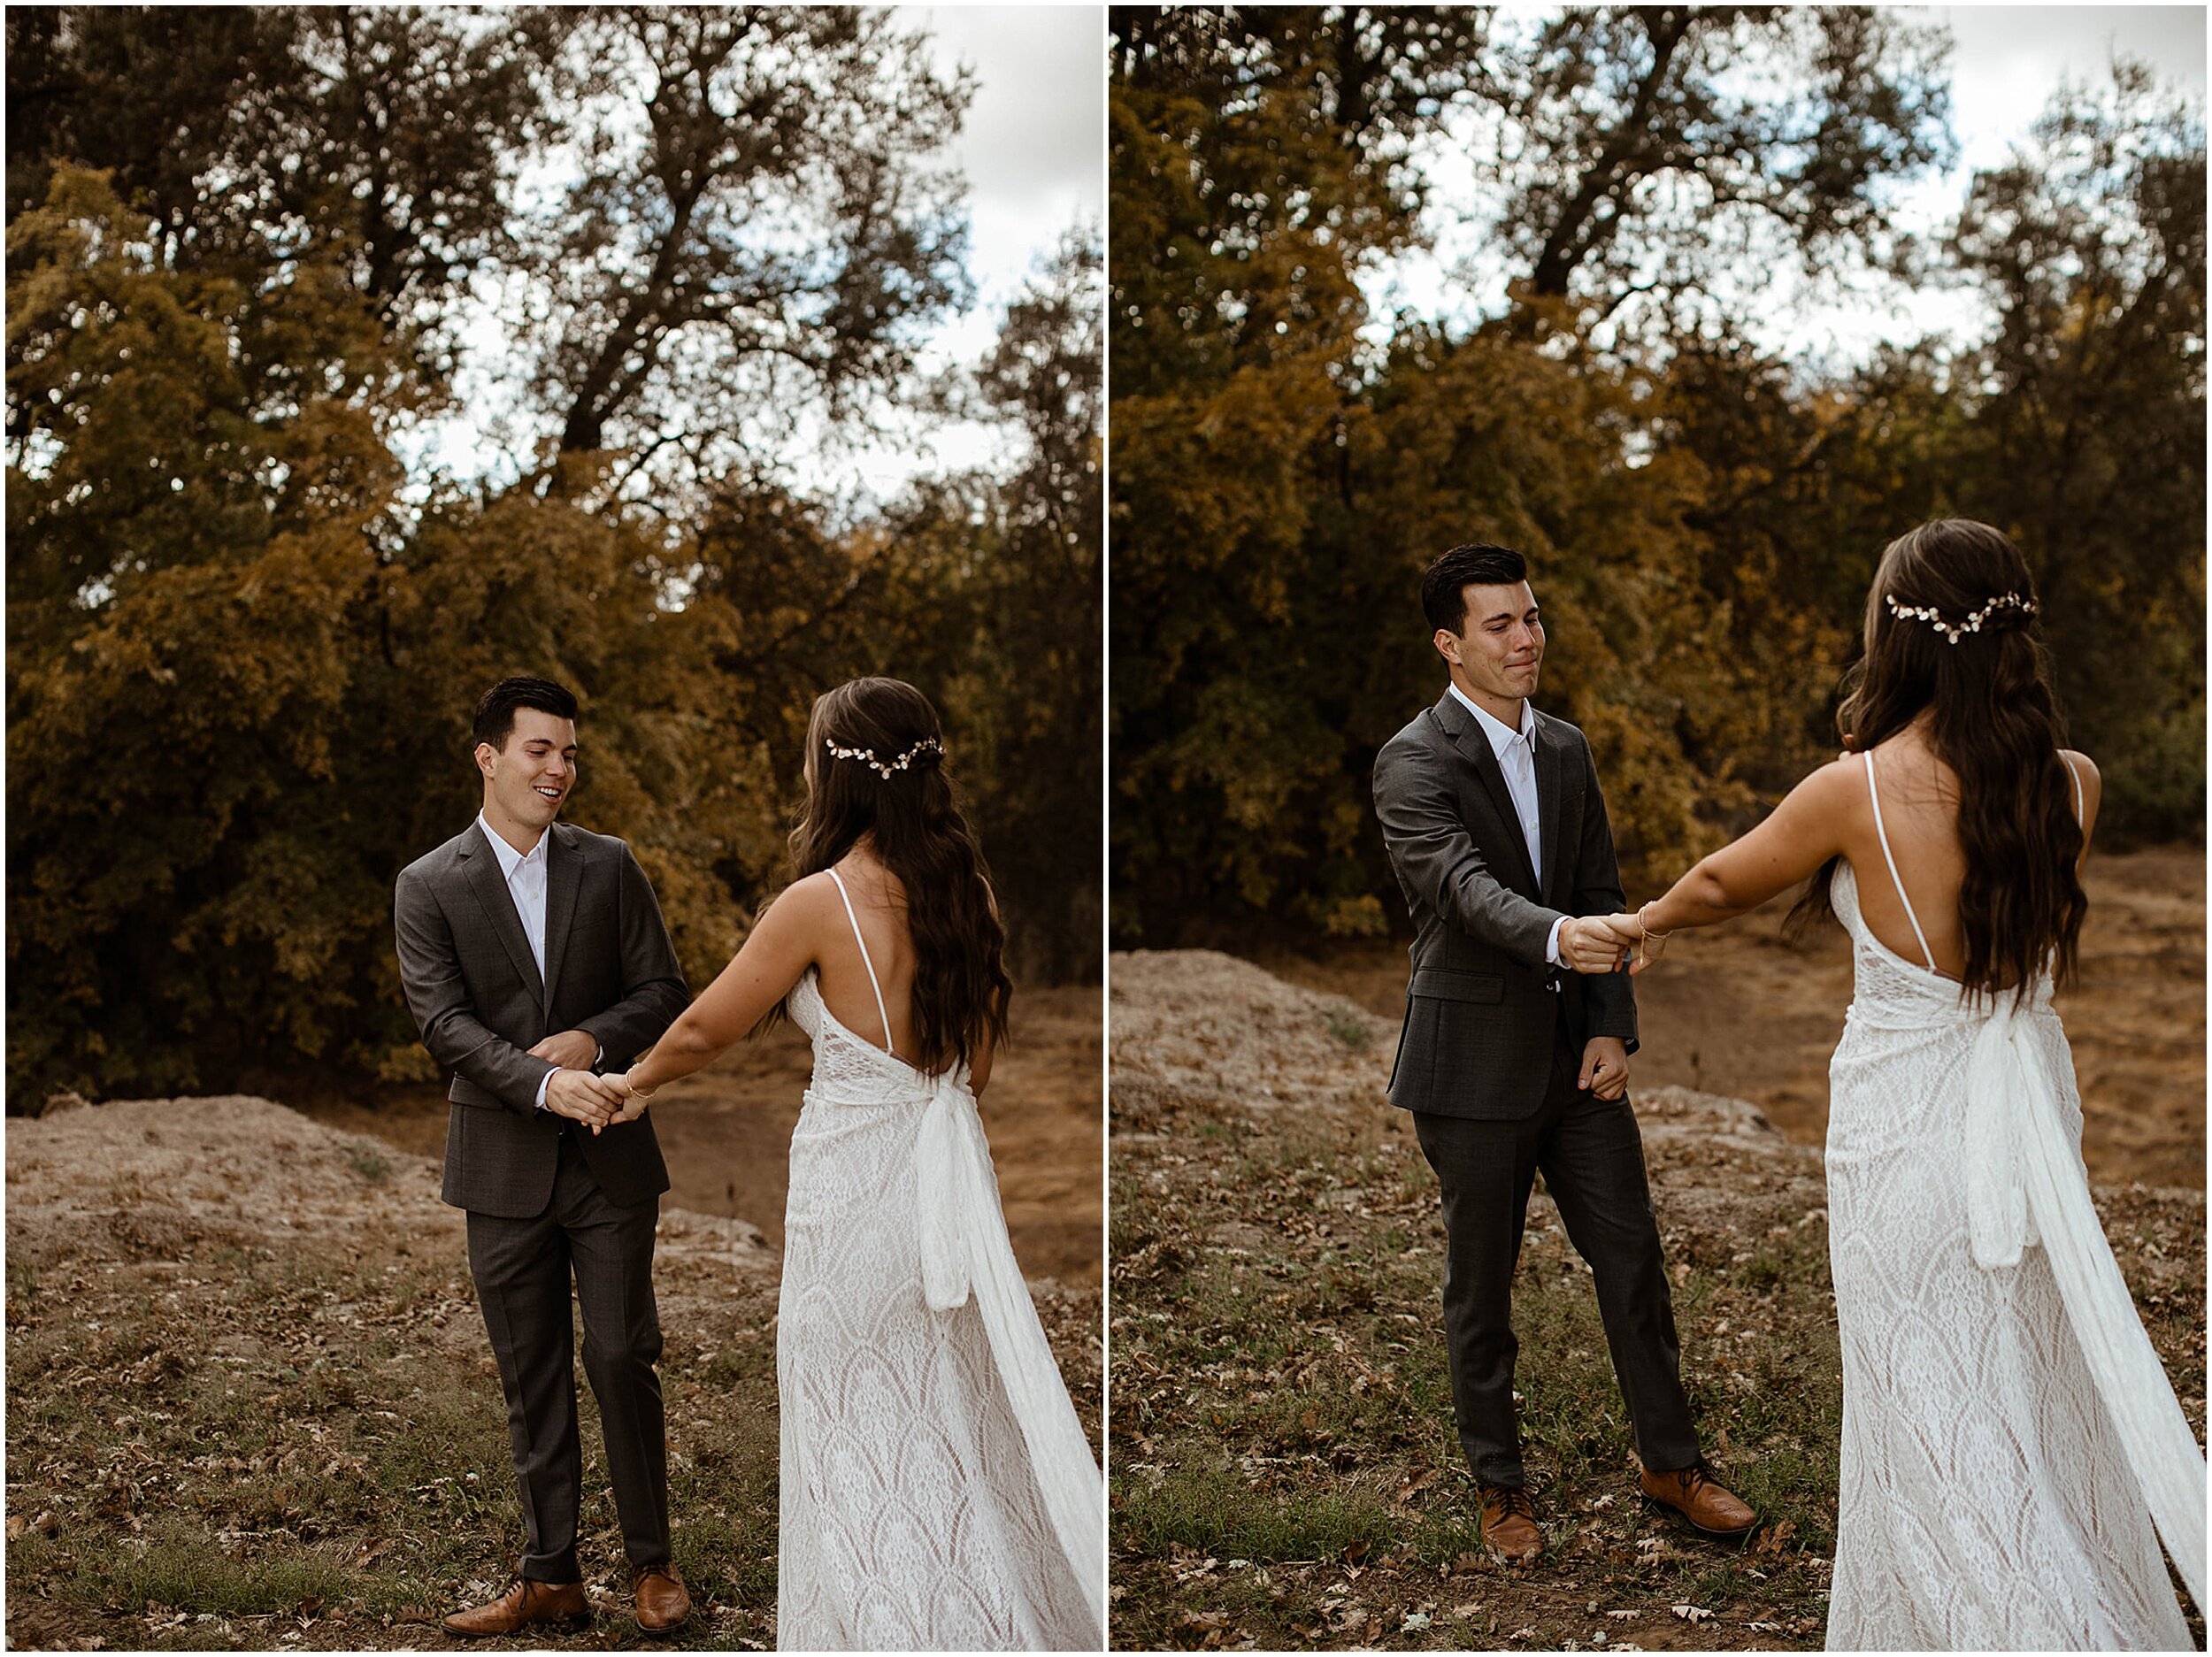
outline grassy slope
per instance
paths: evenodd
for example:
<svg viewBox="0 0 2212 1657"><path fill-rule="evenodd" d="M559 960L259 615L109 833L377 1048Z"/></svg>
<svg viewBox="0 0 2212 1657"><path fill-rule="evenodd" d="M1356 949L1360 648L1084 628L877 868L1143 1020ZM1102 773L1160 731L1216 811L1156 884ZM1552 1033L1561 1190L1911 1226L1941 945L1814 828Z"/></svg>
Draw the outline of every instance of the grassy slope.
<svg viewBox="0 0 2212 1657"><path fill-rule="evenodd" d="M1767 1523L1748 1549L1725 1550L1643 1508L1635 1491L1632 1446L1586 1272L1541 1195L1532 1204L1516 1296L1523 1431L1547 1547L1535 1569L1507 1573L1479 1551L1470 1483L1453 1433L1438 1306L1442 1242L1432 1178L1403 1119L1378 1101L1394 1030L1340 1000L1287 986L1224 957L1118 957L1111 1208L1114 1642L1118 1646L1702 1648L1819 1647L1833 1530L1840 1400L1817 1162L1735 1105L1672 1089L1639 1100L1684 1343L1686 1383L1709 1451ZM2138 1191L2101 1193L2108 1227L2201 1435L2204 1394L2201 1199Z"/></svg>
<svg viewBox="0 0 2212 1657"><path fill-rule="evenodd" d="M469 1285L458 1216L437 1203L433 1168L254 1101L118 1104L11 1128L8 1258L8 1642L15 1646L449 1648L436 1616L503 1588L522 1535L497 1379ZM667 1345L660 1369L668 1411L675 1556L701 1611L677 1641L647 1641L629 1618L626 1576L588 1388L580 1380L586 1464L580 1551L602 1615L586 1633L492 1645L742 1647L772 1646L776 1545L775 1266L749 1226L665 1213L655 1274ZM1095 1435L1099 1302L1096 1294L1046 1298L1039 1307ZM141 1123L173 1144L207 1134L206 1152L133 1171ZM298 1209L255 1200L262 1150L309 1201Z"/></svg>

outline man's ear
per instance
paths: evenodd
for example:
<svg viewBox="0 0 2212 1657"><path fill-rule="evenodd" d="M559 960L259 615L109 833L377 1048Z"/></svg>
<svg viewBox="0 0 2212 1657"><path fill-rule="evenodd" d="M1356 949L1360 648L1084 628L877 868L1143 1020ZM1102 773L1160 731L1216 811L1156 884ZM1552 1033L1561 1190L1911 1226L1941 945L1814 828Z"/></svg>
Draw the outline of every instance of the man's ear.
<svg viewBox="0 0 2212 1657"><path fill-rule="evenodd" d="M497 752L488 741L477 745L474 750L473 756L480 775L488 779L492 775L492 762Z"/></svg>
<svg viewBox="0 0 2212 1657"><path fill-rule="evenodd" d="M1460 655L1461 639L1448 629L1439 627L1432 635L1432 643L1444 660L1455 666L1461 665Z"/></svg>

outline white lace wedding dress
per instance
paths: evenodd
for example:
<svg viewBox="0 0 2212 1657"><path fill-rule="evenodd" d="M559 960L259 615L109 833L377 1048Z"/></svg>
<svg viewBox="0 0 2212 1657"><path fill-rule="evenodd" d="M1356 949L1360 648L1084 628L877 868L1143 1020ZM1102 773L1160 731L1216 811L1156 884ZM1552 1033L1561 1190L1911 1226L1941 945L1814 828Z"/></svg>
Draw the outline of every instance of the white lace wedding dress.
<svg viewBox="0 0 2212 1657"><path fill-rule="evenodd" d="M964 1073L933 1078L842 1025L826 1010L811 971L791 993L788 1009L813 1042L816 1066L792 1143L777 1352L781 1425L778 1644L784 1650L1097 1650L1103 1645L1103 1484L1009 1247L988 1149Z"/></svg>
<svg viewBox="0 0 2212 1657"><path fill-rule="evenodd" d="M1855 993L1833 1062L1826 1158L1832 1277L1841 1340L1844 1396L1837 1539L1826 1644L1831 1650L2190 1649L2193 1644L2159 1553L2162 1535L2199 1605L2204 1602L2206 1463L2139 1321L2093 1208L2079 1148L2080 1108L2068 1047L2044 978L2024 1006L1962 1003L1957 982L1936 973L1917 919L1905 905L1927 965L1916 965L1884 947L1865 926L1847 863L1834 877L1833 906L1853 939ZM1897 878L1874 793L1876 820L1891 878Z"/></svg>

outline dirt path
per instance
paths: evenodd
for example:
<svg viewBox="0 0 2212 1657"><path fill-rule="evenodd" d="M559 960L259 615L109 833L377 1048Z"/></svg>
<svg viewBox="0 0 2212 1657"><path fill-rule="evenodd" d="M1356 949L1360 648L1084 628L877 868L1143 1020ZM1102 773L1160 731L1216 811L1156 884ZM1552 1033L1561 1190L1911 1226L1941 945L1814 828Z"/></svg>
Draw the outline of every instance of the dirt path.
<svg viewBox="0 0 2212 1657"><path fill-rule="evenodd" d="M2205 1187L2205 851L2196 847L2168 847L2092 859L2086 882L2091 907L2081 945L2079 986L2058 999L2085 1103L2085 1156L2094 1181ZM1786 897L1726 926L1677 935L1660 966L1636 980L1643 1045L1631 1065L1635 1086L1683 1085L1753 1101L1793 1140L1817 1147L1826 1131L1828 1061L1840 1034L1852 978L1847 940L1839 927L1825 926L1795 946L1781 940ZM1290 981L1344 995L1396 1025L1402 1014L1408 967L1403 945L1376 941L1345 946L1324 956L1262 955L1261 964Z"/></svg>
<svg viewBox="0 0 2212 1657"><path fill-rule="evenodd" d="M998 1061L981 1102L1013 1246L1025 1274L1093 1290L1102 1283L1102 1158L1100 991L1094 986L1018 990L1013 1042ZM669 1087L654 1103L654 1120L673 1180L665 1205L749 1221L779 1247L787 1181L787 1147L811 1067L805 1036L787 1024L726 1055L714 1068ZM311 1118L344 1132L370 1134L414 1155L442 1158L449 1108L436 1089L396 1092L374 1109L326 1098L302 1105Z"/></svg>

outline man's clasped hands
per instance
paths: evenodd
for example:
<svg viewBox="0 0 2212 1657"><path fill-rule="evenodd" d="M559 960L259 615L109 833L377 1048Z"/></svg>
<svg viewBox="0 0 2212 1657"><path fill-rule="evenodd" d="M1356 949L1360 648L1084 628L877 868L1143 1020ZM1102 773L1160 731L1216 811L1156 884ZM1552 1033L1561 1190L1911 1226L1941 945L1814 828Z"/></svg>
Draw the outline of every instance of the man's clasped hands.
<svg viewBox="0 0 2212 1657"><path fill-rule="evenodd" d="M590 1068L601 1052L596 1039L586 1032L572 1030L549 1036L529 1049L531 1055L559 1066L548 1080L544 1101L546 1109L589 1127L595 1135L609 1125L641 1119L647 1109L646 1097L631 1093L621 1077L596 1075Z"/></svg>

